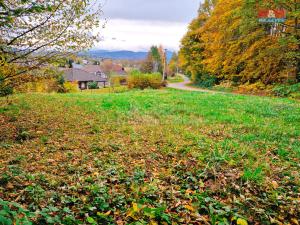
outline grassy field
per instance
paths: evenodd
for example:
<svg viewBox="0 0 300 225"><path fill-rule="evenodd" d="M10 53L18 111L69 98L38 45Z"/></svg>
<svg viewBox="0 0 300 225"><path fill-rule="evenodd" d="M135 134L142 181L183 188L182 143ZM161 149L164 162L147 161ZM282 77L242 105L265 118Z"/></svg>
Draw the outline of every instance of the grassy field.
<svg viewBox="0 0 300 225"><path fill-rule="evenodd" d="M134 224L242 224L290 224L297 224L300 217L300 103L292 100L227 94L215 94L169 90L152 91L152 90L108 94L85 93L71 94L36 94L16 95L12 97L12 104L7 105L4 99L0 99L0 200L0 223L9 224L10 220L30 220L36 224Z"/></svg>

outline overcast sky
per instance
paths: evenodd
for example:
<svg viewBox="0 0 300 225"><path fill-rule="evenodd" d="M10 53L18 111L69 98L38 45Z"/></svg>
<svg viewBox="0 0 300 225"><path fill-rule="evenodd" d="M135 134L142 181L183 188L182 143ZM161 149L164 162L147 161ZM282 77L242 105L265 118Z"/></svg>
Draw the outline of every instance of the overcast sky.
<svg viewBox="0 0 300 225"><path fill-rule="evenodd" d="M98 44L97 48L109 50L131 50L135 51L148 50L151 45L157 45L161 44L166 48L173 50L178 50L181 38L182 38L186 31L189 23L197 14L197 10L199 6L200 0L102 0L104 13L103 18L107 18L107 23L104 29L101 30L103 41Z"/></svg>

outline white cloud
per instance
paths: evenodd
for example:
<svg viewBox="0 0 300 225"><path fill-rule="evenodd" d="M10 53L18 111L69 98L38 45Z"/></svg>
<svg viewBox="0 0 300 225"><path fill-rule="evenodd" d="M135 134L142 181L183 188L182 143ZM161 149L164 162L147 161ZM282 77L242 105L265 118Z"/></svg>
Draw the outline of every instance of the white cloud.
<svg viewBox="0 0 300 225"><path fill-rule="evenodd" d="M132 50L134 51L147 50L153 45L158 45L162 44L166 48L173 50L179 50L180 41L183 36L186 32L188 23L169 22L163 21L145 21L137 20L115 19L110 19L107 23L104 29L101 29L101 35L103 36L104 40L97 44L96 48L100 49L113 50Z"/></svg>
<svg viewBox="0 0 300 225"><path fill-rule="evenodd" d="M161 21L184 22L188 22L195 17L201 0L102 0L103 6L104 16L109 19L121 19L140 20Z"/></svg>

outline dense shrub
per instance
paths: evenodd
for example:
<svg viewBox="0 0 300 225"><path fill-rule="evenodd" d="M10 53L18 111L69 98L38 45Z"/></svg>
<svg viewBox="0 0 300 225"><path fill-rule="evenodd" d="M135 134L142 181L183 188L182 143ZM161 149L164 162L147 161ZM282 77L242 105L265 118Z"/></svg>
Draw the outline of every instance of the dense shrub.
<svg viewBox="0 0 300 225"><path fill-rule="evenodd" d="M203 73L203 74L196 76L195 83L196 84L201 87L208 88L212 87L216 84L217 80L217 78L206 73Z"/></svg>
<svg viewBox="0 0 300 225"><path fill-rule="evenodd" d="M63 75L61 74L59 74L56 78L57 82L59 85L63 85L65 83L65 79Z"/></svg>
<svg viewBox="0 0 300 225"><path fill-rule="evenodd" d="M10 95L13 93L13 89L12 85L7 84L5 81L3 75L2 77L0 73L0 97L2 97Z"/></svg>
<svg viewBox="0 0 300 225"><path fill-rule="evenodd" d="M131 89L136 88L143 89L141 90L148 88L158 89L162 87L164 84L163 80L162 82L162 78L161 74L157 73L151 74L143 74L135 72L131 74L128 79L128 87Z"/></svg>
<svg viewBox="0 0 300 225"><path fill-rule="evenodd" d="M119 87L120 85L120 81L119 77L114 76L110 78L110 85L113 87Z"/></svg>
<svg viewBox="0 0 300 225"><path fill-rule="evenodd" d="M260 81L259 81L255 83L252 83L252 84L248 82L244 84L239 86L238 88L240 92L245 93L257 93L262 91L266 91L268 90L268 86L267 86Z"/></svg>
<svg viewBox="0 0 300 225"><path fill-rule="evenodd" d="M274 95L281 97L289 97L300 98L300 83L296 83L298 84L290 85L279 85L274 87L272 91Z"/></svg>
<svg viewBox="0 0 300 225"><path fill-rule="evenodd" d="M112 75L112 76L110 80L111 85L117 87L121 85L126 85L127 83L127 78L126 76L118 75Z"/></svg>
<svg viewBox="0 0 300 225"><path fill-rule="evenodd" d="M16 93L30 93L34 92L45 93L50 93L54 92L59 93L71 93L78 92L78 86L77 82L62 82L62 80L58 80L53 78L49 79L43 79L35 81L29 82L25 82L25 83L14 88Z"/></svg>
<svg viewBox="0 0 300 225"><path fill-rule="evenodd" d="M63 89L63 85L61 85L56 81L58 80L51 78L53 79L43 79L35 81L30 82L26 82L23 84L16 87L15 86L15 90L17 93L21 93L38 92L42 93L61 92L65 92L61 90Z"/></svg>
<svg viewBox="0 0 300 225"><path fill-rule="evenodd" d="M98 88L98 83L96 82L89 82L88 84L88 88L91 89L98 89L99 87Z"/></svg>
<svg viewBox="0 0 300 225"><path fill-rule="evenodd" d="M2 97L10 95L13 93L13 89L12 86L5 86L3 85L2 87L0 83L0 85L0 97Z"/></svg>
<svg viewBox="0 0 300 225"><path fill-rule="evenodd" d="M64 84L65 92L68 93L75 93L79 91L78 85L77 82L65 82Z"/></svg>

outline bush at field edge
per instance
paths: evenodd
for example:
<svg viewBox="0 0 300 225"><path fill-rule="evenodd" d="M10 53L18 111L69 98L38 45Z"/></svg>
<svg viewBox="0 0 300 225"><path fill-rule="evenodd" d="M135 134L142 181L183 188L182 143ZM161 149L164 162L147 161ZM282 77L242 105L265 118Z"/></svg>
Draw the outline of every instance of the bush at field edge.
<svg viewBox="0 0 300 225"><path fill-rule="evenodd" d="M158 89L164 86L164 82L162 80L162 75L158 73L148 74L136 73L132 73L128 78L128 85L129 89L137 88L142 90L148 88Z"/></svg>

